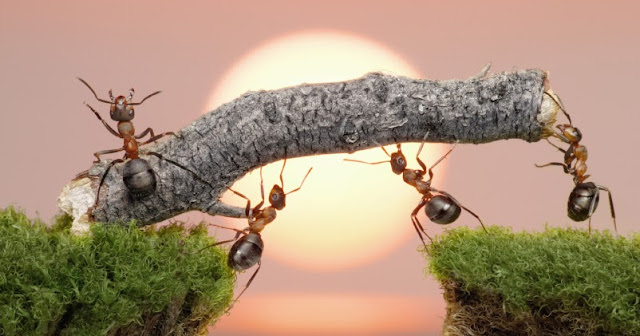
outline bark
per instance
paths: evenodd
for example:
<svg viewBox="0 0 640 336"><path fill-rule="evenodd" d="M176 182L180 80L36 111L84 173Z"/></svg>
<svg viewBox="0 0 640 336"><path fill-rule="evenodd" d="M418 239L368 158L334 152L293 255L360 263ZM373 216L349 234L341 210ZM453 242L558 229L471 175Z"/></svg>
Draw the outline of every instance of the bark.
<svg viewBox="0 0 640 336"><path fill-rule="evenodd" d="M121 163L114 165L104 180L98 205L90 210L105 163L96 164L89 171L90 184L85 178L68 185L60 200L63 208L77 217L88 211L97 222L121 222L136 219L140 225L152 224L190 210L198 210L214 215L244 217L244 209L219 202L220 195L237 180L253 169L281 159L328 153L352 152L377 146L406 142L455 142L479 144L504 139L518 139L534 142L551 135L557 107L544 92L549 91L546 72L539 70L523 70L486 76L486 69L480 75L464 80L439 81L401 77L372 73L355 80L334 83L308 84L271 91L249 92L205 115L178 132L176 137L169 137L155 145L144 146L141 151L153 151L188 168L191 173L169 162L150 155L142 155L152 166L158 179L158 186L154 194L141 200L133 200L123 183Z"/></svg>

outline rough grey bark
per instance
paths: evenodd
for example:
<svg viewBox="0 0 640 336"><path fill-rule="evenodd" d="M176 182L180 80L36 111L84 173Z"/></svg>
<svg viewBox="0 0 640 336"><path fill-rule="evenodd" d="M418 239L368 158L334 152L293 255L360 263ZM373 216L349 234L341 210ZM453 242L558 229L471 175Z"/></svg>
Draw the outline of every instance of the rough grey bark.
<svg viewBox="0 0 640 336"><path fill-rule="evenodd" d="M132 200L124 186L121 173L123 164L116 164L105 179L98 206L91 211L95 221L114 222L137 219L140 225L154 223L190 210L199 210L210 214L237 217L244 217L244 209L220 203L219 197L235 181L253 169L281 159L328 153L351 152L376 146L407 142L440 142L485 143L497 140L515 138L533 142L549 135L556 113L546 115L541 107L546 89L546 73L540 70L524 70L487 76L478 76L465 80L436 81L392 76L374 72L358 79L344 82L320 84L307 84L271 91L249 92L205 115L180 131L177 137L170 137L153 146L146 146L142 149L154 151L189 168L203 180L170 163L151 156L142 156L151 163L159 181L155 194L139 201ZM96 164L90 171L92 192L97 189L105 164Z"/></svg>

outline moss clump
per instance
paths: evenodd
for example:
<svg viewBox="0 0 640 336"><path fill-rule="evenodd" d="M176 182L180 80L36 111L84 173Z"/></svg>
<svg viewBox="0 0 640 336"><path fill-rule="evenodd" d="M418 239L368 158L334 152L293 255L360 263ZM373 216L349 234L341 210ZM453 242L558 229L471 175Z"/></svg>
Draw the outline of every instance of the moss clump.
<svg viewBox="0 0 640 336"><path fill-rule="evenodd" d="M448 306L444 332L449 335L562 335L640 335L640 234L629 237L615 237L608 233L595 232L591 235L582 230L549 228L541 233L513 233L505 228L491 227L489 235L481 230L455 229L440 237L425 250L429 262L428 269L443 285Z"/></svg>
<svg viewBox="0 0 640 336"><path fill-rule="evenodd" d="M199 253L190 254L213 242L207 235L204 227L199 227L187 233L180 225L174 225L158 230L141 231L133 224L126 226L94 224L90 235L79 237L69 233L69 217L62 216L50 229L41 222L28 219L24 214L12 208L0 210L0 335L192 335L204 332L207 325L220 316L229 305L233 294L234 274L226 265L226 252L216 248L207 249Z"/></svg>

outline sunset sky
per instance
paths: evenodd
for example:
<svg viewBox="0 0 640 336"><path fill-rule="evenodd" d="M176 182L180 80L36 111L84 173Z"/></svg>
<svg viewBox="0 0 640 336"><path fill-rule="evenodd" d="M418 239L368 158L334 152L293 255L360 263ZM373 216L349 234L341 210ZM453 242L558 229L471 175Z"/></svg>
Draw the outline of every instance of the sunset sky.
<svg viewBox="0 0 640 336"><path fill-rule="evenodd" d="M418 75L433 79L460 79L472 76L491 61L493 72L538 68L548 71L552 89L561 96L589 151L590 180L612 189L620 233L640 232L633 212L637 204L640 141L636 135L640 117L636 101L640 73L639 8L633 1L529 2L490 1L476 2L378 1L320 2L278 1L226 4L209 1L176 2L162 1L61 1L0 2L0 159L0 208L14 204L48 221L57 211L56 201L62 186L91 165L94 152L121 145L82 104L94 98L75 77L83 77L103 98L111 87L117 95L135 87L138 99L157 90L163 91L136 109L136 128L152 127L157 133L180 130L207 111L214 96L231 85L279 85L260 69L278 66L254 57L270 43L292 36L322 34L347 37L377 46L382 51L349 59L357 50L335 59L331 58L339 46L326 46L326 62L373 63L368 71L389 70L375 61L387 53ZM319 249L309 257L293 248L291 261L274 250L287 243L285 224L278 234L277 221L264 231L265 255L259 276L228 316L224 316L212 331L219 335L319 335L438 335L446 312L438 282L423 273L426 262L416 251L419 244L408 217L420 198L385 168L337 162L336 166L372 174L345 187L344 191L376 186L400 193L409 189L406 204L383 198L363 206L398 211L397 223L357 222L360 197L331 206L326 222L340 224L346 232L362 239L358 249L370 249L370 259L339 268L303 267L306 258L318 258L316 264L336 264ZM459 145L443 166L435 187L448 191L492 225L512 226L517 230L541 230L546 225L587 227L566 217L566 200L574 184L559 168L536 169L533 164L561 160L562 154L544 142L530 144L517 139L482 145ZM311 236L320 235L318 225L306 221L324 200L323 192L313 185L331 184L332 174L316 170L300 192L292 195L287 209L299 227ZM285 178L289 188L297 185L313 160L287 166ZM285 65L294 61L321 67L323 60L316 51L313 55L279 53ZM594 229L612 228L607 202L601 202L593 221ZM202 219L242 227L244 222L225 221L195 213L179 217L196 222ZM473 217L465 216L449 227L460 225L478 226ZM422 217L428 231L437 234L443 230ZM383 226L382 236L368 236L377 226ZM330 249L332 237L330 231L321 237ZM268 187L278 179L273 173L266 177ZM247 194L257 191L258 185L245 186ZM242 286L253 269L237 281ZM422 156L427 164L435 160L426 153ZM356 76L344 69L345 80ZM312 50L298 44L293 50ZM251 67L242 62L254 56ZM106 104L98 109L107 117ZM299 81L317 81L309 75Z"/></svg>

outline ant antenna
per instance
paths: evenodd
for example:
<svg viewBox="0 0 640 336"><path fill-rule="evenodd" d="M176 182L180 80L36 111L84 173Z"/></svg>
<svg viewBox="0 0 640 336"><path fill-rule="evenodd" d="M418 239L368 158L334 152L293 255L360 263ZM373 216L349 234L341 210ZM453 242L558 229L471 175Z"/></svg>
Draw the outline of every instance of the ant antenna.
<svg viewBox="0 0 640 336"><path fill-rule="evenodd" d="M563 104L562 103L557 95L549 93L548 91L544 91L543 93L550 97L560 108L563 113L567 118L569 120L569 124L572 125L572 121L570 116L566 111Z"/></svg>
<svg viewBox="0 0 640 336"><path fill-rule="evenodd" d="M298 188L297 188L286 193L284 194L287 195L288 195L297 191L300 190L303 184L309 175L313 168L312 166L307 172L301 183Z"/></svg>
<svg viewBox="0 0 640 336"><path fill-rule="evenodd" d="M110 89L109 93L111 97L111 101L109 101L99 98L94 90L86 81L79 77L77 77L81 82L87 86L97 100L104 103L111 104L113 100L113 97Z"/></svg>
<svg viewBox="0 0 640 336"><path fill-rule="evenodd" d="M161 91L157 91L150 94L140 101L141 102L135 103L130 103L127 105L139 105L143 103L143 102L149 98L158 94L162 92Z"/></svg>

